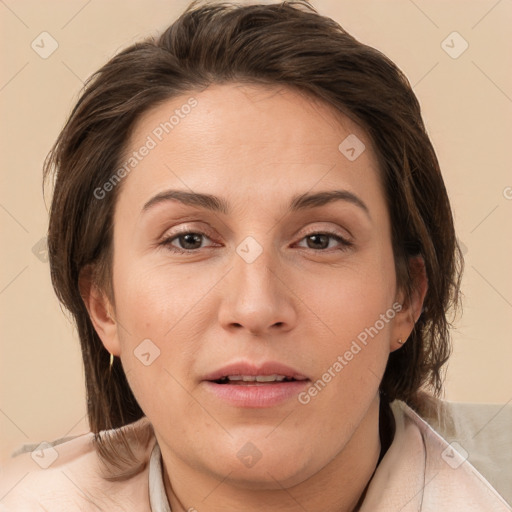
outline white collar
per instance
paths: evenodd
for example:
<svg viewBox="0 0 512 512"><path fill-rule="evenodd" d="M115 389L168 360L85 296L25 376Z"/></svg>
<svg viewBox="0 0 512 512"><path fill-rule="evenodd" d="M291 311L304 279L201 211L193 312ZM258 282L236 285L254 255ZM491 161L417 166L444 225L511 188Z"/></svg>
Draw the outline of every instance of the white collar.
<svg viewBox="0 0 512 512"><path fill-rule="evenodd" d="M151 512L172 512L166 496L164 484L161 457L161 452L157 441L151 453L149 464L149 495Z"/></svg>

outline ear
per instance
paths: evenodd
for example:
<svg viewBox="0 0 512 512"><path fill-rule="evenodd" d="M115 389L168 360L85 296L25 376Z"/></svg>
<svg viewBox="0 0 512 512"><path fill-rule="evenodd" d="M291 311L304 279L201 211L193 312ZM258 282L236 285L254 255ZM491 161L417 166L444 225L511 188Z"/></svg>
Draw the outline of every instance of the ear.
<svg viewBox="0 0 512 512"><path fill-rule="evenodd" d="M107 351L116 356L120 356L120 345L118 335L118 326L115 317L114 310L105 292L99 286L94 278L94 270L90 265L81 271L79 279L79 286L81 295L92 323L96 331Z"/></svg>
<svg viewBox="0 0 512 512"><path fill-rule="evenodd" d="M390 352L399 349L406 342L422 312L424 301L428 287L428 281L424 261L421 256L416 256L409 259L409 272L412 281L410 297L406 295L404 290L398 291L397 302L402 306L400 311L396 315L393 322L392 333L390 343Z"/></svg>

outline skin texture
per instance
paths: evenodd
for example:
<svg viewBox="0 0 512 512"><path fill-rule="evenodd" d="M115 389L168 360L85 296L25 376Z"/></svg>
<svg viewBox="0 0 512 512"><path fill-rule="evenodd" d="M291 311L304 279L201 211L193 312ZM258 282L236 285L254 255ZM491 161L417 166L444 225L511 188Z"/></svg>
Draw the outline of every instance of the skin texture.
<svg viewBox="0 0 512 512"><path fill-rule="evenodd" d="M107 350L120 357L134 395L155 428L165 467L166 489L173 512L193 508L201 511L306 510L353 511L377 464L380 448L378 429L379 385L390 352L400 348L397 339L406 340L419 316L426 286L423 279L413 297L306 405L294 397L278 405L259 409L234 407L209 393L201 378L233 361L277 361L292 367L315 382L351 347L353 340L403 298L396 285L389 216L371 141L360 127L328 105L290 89L236 84L217 85L167 101L145 114L137 124L128 145L127 155L141 147L156 128L192 97L198 102L122 181L114 217L113 306L98 286L91 286L86 300L93 323ZM220 197L230 206L227 214L168 200L142 210L150 199L168 189L210 194ZM348 190L366 204L368 211L344 199L293 213L288 208L294 195L336 190ZM349 134L355 134L367 148L352 162L337 148ZM161 355L146 367L133 353L145 338L157 347ZM255 239L263 252L250 264L235 251L248 235ZM262 456L252 468L244 465L236 454L250 441ZM176 236L182 232L205 234L187 254L173 253L170 248L189 248ZM335 236L323 240L308 235L327 232ZM350 242L350 246L335 239L336 235Z"/></svg>

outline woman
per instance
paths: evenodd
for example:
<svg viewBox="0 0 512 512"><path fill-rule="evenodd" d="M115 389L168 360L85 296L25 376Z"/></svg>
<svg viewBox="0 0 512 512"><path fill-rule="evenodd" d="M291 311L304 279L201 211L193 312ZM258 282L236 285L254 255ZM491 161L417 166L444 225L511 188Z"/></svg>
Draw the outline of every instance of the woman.
<svg viewBox="0 0 512 512"><path fill-rule="evenodd" d="M2 482L2 504L15 510L290 511L511 510L492 485L452 446L424 421L455 432L448 409L435 398L442 389L441 370L450 353L447 311L458 302L461 262L449 203L438 162L422 122L419 105L404 75L383 54L355 40L333 21L318 14L305 1L272 5L193 5L157 39L136 44L114 57L91 78L45 164L45 174L55 179L48 239L52 278L57 295L74 316L82 344L91 434L57 442L16 457Z"/></svg>

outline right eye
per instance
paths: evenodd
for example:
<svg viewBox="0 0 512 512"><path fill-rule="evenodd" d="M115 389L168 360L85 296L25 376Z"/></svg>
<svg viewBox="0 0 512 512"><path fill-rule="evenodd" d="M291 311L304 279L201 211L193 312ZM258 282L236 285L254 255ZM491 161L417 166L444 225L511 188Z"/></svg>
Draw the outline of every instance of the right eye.
<svg viewBox="0 0 512 512"><path fill-rule="evenodd" d="M172 252L183 253L187 253L196 252L197 250L205 247L203 244L204 240L210 240L205 234L200 232L188 231L166 237L159 245L164 246Z"/></svg>

